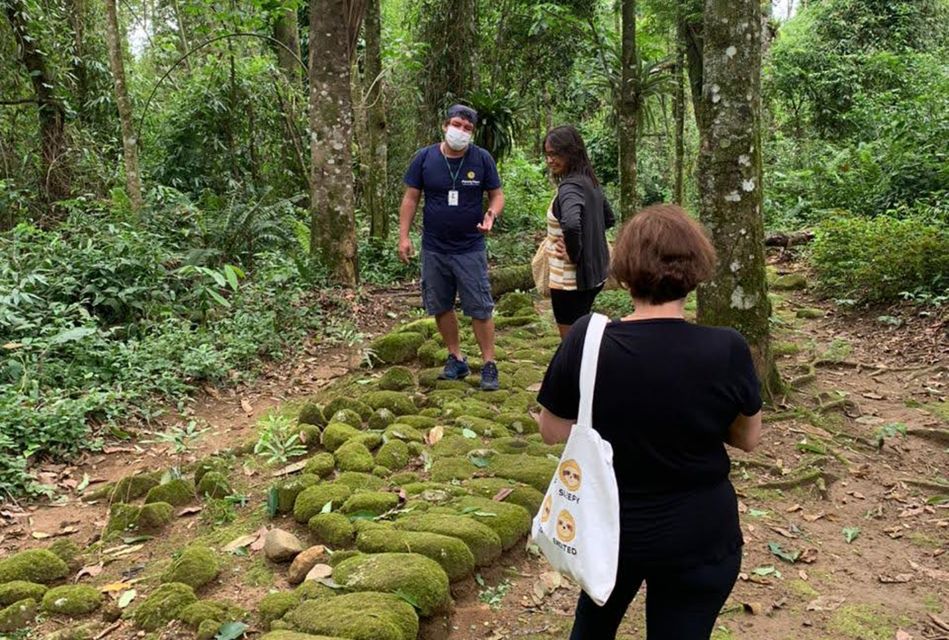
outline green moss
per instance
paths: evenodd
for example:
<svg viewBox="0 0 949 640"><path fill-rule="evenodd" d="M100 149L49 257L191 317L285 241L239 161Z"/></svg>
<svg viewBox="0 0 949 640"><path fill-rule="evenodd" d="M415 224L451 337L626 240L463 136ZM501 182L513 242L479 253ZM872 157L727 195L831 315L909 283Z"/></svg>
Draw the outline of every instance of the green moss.
<svg viewBox="0 0 949 640"><path fill-rule="evenodd" d="M326 425L326 419L322 407L314 402L307 402L302 407L298 416L298 422L302 424L308 424L322 427Z"/></svg>
<svg viewBox="0 0 949 640"><path fill-rule="evenodd" d="M338 422L333 422L328 425L323 432L322 437L322 445L329 451L334 452L349 440L363 433L362 431L350 425Z"/></svg>
<svg viewBox="0 0 949 640"><path fill-rule="evenodd" d="M469 438L453 433L448 433L431 448L431 454L436 460L440 458L464 456L471 450L481 447L482 443L479 439Z"/></svg>
<svg viewBox="0 0 949 640"><path fill-rule="evenodd" d="M397 494L389 492L360 492L352 495L342 506L340 510L342 513L349 514L370 513L375 516L380 515L398 506L399 498Z"/></svg>
<svg viewBox="0 0 949 640"><path fill-rule="evenodd" d="M390 409L382 408L374 411L368 422L369 428L375 430L383 430L396 421L396 416Z"/></svg>
<svg viewBox="0 0 949 640"><path fill-rule="evenodd" d="M155 631L164 626L170 621L177 618L184 608L198 601L192 588L186 584L178 583L167 583L161 585L153 592L131 613L131 617L137 627L145 631Z"/></svg>
<svg viewBox="0 0 949 640"><path fill-rule="evenodd" d="M76 616L88 614L98 609L102 604L102 594L96 589L87 585L66 585L49 589L42 598L42 608L46 613L70 616Z"/></svg>
<svg viewBox="0 0 949 640"><path fill-rule="evenodd" d="M287 614L286 618L293 627L306 633L340 637L352 640L415 640L419 632L418 617L414 608L403 599L388 593L372 593L367 592L341 595L336 597L305 602Z"/></svg>
<svg viewBox="0 0 949 640"><path fill-rule="evenodd" d="M409 447L410 456L415 457L420 456L424 453L425 449L425 445L420 442L416 442L412 441L407 443L408 449Z"/></svg>
<svg viewBox="0 0 949 640"><path fill-rule="evenodd" d="M334 567L345 560L360 554L359 550L351 549L344 549L342 550L334 550L327 563ZM361 520L356 522L356 524L367 523L372 522L370 521Z"/></svg>
<svg viewBox="0 0 949 640"><path fill-rule="evenodd" d="M799 308L795 314L797 318L808 319L816 319L823 318L825 314L823 310L815 308Z"/></svg>
<svg viewBox="0 0 949 640"><path fill-rule="evenodd" d="M164 583L180 583L185 584L197 590L209 583L216 578L220 570L220 566L217 556L210 548L197 545L186 547L168 569L162 575L160 580Z"/></svg>
<svg viewBox="0 0 949 640"><path fill-rule="evenodd" d="M520 327L528 325L538 320L538 316L535 313L530 315L526 314L518 316L508 317L499 317L495 318L495 328L501 330L513 327Z"/></svg>
<svg viewBox="0 0 949 640"><path fill-rule="evenodd" d="M192 502L195 498L195 485L183 478L178 478L150 489L146 496L145 501L146 504L156 502L165 502L175 506L182 506Z"/></svg>
<svg viewBox="0 0 949 640"><path fill-rule="evenodd" d="M772 344L772 352L775 357L794 355L800 352L801 348L799 344L792 342L783 342L777 341Z"/></svg>
<svg viewBox="0 0 949 640"><path fill-rule="evenodd" d="M493 438L510 437L510 433L506 427L492 420L484 419L472 416L465 415L458 417L455 421L455 425L461 428L467 428L484 437Z"/></svg>
<svg viewBox="0 0 949 640"><path fill-rule="evenodd" d="M346 640L345 638L333 637L322 635L317 636L310 634L301 633L287 630L277 630L266 634L260 640Z"/></svg>
<svg viewBox="0 0 949 640"><path fill-rule="evenodd" d="M383 443L383 439L382 434L375 432L363 432L347 441L347 443L357 442L363 445L368 449L372 451L380 447Z"/></svg>
<svg viewBox="0 0 949 640"><path fill-rule="evenodd" d="M349 441L338 448L335 452L338 470L343 471L371 472L375 464L372 454L368 448L363 444L359 442Z"/></svg>
<svg viewBox="0 0 949 640"><path fill-rule="evenodd" d="M20 632L27 628L34 620L36 616L38 605L36 600L27 598L10 605L0 611L0 632Z"/></svg>
<svg viewBox="0 0 949 640"><path fill-rule="evenodd" d="M525 316L536 312L530 294L522 292L509 292L500 297L495 306L495 313L500 316Z"/></svg>
<svg viewBox="0 0 949 640"><path fill-rule="evenodd" d="M777 291L790 290L796 290L805 289L807 286L807 282L806 277L800 274L793 273L777 276L771 284L770 288Z"/></svg>
<svg viewBox="0 0 949 640"><path fill-rule="evenodd" d="M415 359L417 350L425 341L425 336L412 332L392 333L379 337L370 344L370 348L379 360L387 364L400 364Z"/></svg>
<svg viewBox="0 0 949 640"><path fill-rule="evenodd" d="M473 398L465 398L460 400L447 403L442 406L443 412L443 417L447 419L454 419L464 416L478 418L486 420L492 420L497 416L498 412L492 405Z"/></svg>
<svg viewBox="0 0 949 640"><path fill-rule="evenodd" d="M309 450L313 450L318 448L321 442L321 429L315 425L305 424L297 424L297 431L299 442L305 446Z"/></svg>
<svg viewBox="0 0 949 640"><path fill-rule="evenodd" d="M144 473L127 476L114 483L108 484L85 495L84 499L88 501L106 499L110 502L129 502L146 495L148 491L160 483L161 473Z"/></svg>
<svg viewBox="0 0 949 640"><path fill-rule="evenodd" d="M434 318L428 317L412 321L398 327L395 332L399 333L412 332L420 334L427 338L437 334L437 325Z"/></svg>
<svg viewBox="0 0 949 640"><path fill-rule="evenodd" d="M443 457L434 461L430 470L430 474L432 479L437 482L450 482L454 480L463 480L471 478L479 469L465 457Z"/></svg>
<svg viewBox="0 0 949 640"><path fill-rule="evenodd" d="M500 408L502 413L516 413L525 414L536 405L536 394L531 392L521 391L512 394L508 399L506 399Z"/></svg>
<svg viewBox="0 0 949 640"><path fill-rule="evenodd" d="M398 520L394 523L395 529L427 532L450 536L462 540L468 547L475 559L476 566L487 566L499 557L502 551L501 541L497 533L489 527L465 516L430 513L411 515Z"/></svg>
<svg viewBox="0 0 949 640"><path fill-rule="evenodd" d="M333 509L338 509L352 495L352 490L344 484L334 483L324 483L306 488L297 498L294 507L293 514L296 521L302 523L307 523L315 515L319 514L327 502L332 502Z"/></svg>
<svg viewBox="0 0 949 640"><path fill-rule="evenodd" d="M298 477L284 480L275 484L273 488L276 494L277 499L276 512L282 514L291 513L297 497L303 490L320 482L320 478L317 475L309 473L305 473Z"/></svg>
<svg viewBox="0 0 949 640"><path fill-rule="evenodd" d="M474 494L487 498L493 498L503 490L511 490L510 494L505 497L503 502L521 506L531 514L536 514L539 510L545 494L532 487L501 478L477 478L465 482L464 486Z"/></svg>
<svg viewBox="0 0 949 640"><path fill-rule="evenodd" d="M438 420L434 418L422 415L404 415L399 417L398 424L405 425L420 430L427 430L437 425L438 424Z"/></svg>
<svg viewBox="0 0 949 640"><path fill-rule="evenodd" d="M397 439L391 439L383 445L376 454L375 459L376 463L391 470L397 470L405 467L410 458L408 447L405 442Z"/></svg>
<svg viewBox="0 0 949 640"><path fill-rule="evenodd" d="M304 474L311 474L323 478L331 474L335 468L336 461L332 453L326 452L320 452L308 459L304 469Z"/></svg>
<svg viewBox="0 0 949 640"><path fill-rule="evenodd" d="M41 584L23 580L16 580L0 585L0 607L5 607L25 599L31 599L40 602L47 591L47 587Z"/></svg>
<svg viewBox="0 0 949 640"><path fill-rule="evenodd" d="M388 485L395 487L400 487L413 482L418 482L420 476L417 472L409 471L392 474L388 479Z"/></svg>
<svg viewBox="0 0 949 640"><path fill-rule="evenodd" d="M498 534L503 549L510 549L530 532L533 514L522 506L505 502L499 502L491 499L478 496L466 496L458 499L452 504L469 517L488 526Z"/></svg>
<svg viewBox="0 0 949 640"><path fill-rule="evenodd" d="M300 597L301 601L332 597L336 596L336 590L314 580L305 581L294 589L293 593Z"/></svg>
<svg viewBox="0 0 949 640"><path fill-rule="evenodd" d="M0 561L0 584L15 581L25 581L47 585L63 578L69 573L68 567L63 560L50 551L43 549L34 549L20 552L10 557Z"/></svg>
<svg viewBox="0 0 949 640"><path fill-rule="evenodd" d="M396 439L408 442L424 442L424 434L416 428L400 421L389 426L384 433L384 437L389 440Z"/></svg>
<svg viewBox="0 0 949 640"><path fill-rule="evenodd" d="M430 339L423 342L416 351L416 356L423 366L430 367L434 367L445 362L449 354L448 349L441 345L438 340Z"/></svg>
<svg viewBox="0 0 949 640"><path fill-rule="evenodd" d="M375 491L381 489L385 483L381 478L370 474L361 472L348 471L339 474L334 483L341 484L349 487L353 492L360 491Z"/></svg>
<svg viewBox="0 0 949 640"><path fill-rule="evenodd" d="M264 557L261 555L252 560L250 565L246 568L243 578L243 583L248 586L255 587L267 587L273 584L274 580L274 574L269 564Z"/></svg>
<svg viewBox="0 0 949 640"><path fill-rule="evenodd" d="M794 579L787 582L787 587L794 595L803 600L812 600L820 595L818 591L809 583L800 579Z"/></svg>
<svg viewBox="0 0 949 640"><path fill-rule="evenodd" d="M208 619L201 622L198 626L195 636L195 640L214 640L218 634L222 624L219 620L213 619Z"/></svg>
<svg viewBox="0 0 949 640"><path fill-rule="evenodd" d="M449 498L457 497L468 493L466 489L461 486L453 484L436 482L417 482L406 484L403 488L408 496L422 496L422 499L431 502L439 502L446 501L434 492L437 492ZM433 492L428 496L423 495L427 492Z"/></svg>
<svg viewBox="0 0 949 640"><path fill-rule="evenodd" d="M490 444L491 448L499 453L510 454L524 454L536 456L545 456L552 453L551 447L540 442L518 437L506 437L504 438L496 438Z"/></svg>
<svg viewBox="0 0 949 640"><path fill-rule="evenodd" d="M283 618L286 613L299 606L302 601L302 597L294 592L276 592L267 594L260 600L257 610L259 620L263 629L267 630L271 628L271 624L275 621Z"/></svg>
<svg viewBox="0 0 949 640"><path fill-rule="evenodd" d="M437 366L423 369L418 373L417 380L419 386L425 389L431 389L435 387L443 371L443 367Z"/></svg>
<svg viewBox="0 0 949 640"><path fill-rule="evenodd" d="M81 560L82 550L72 541L64 538L60 538L48 546L48 550L65 562L70 569L77 570L81 567Z"/></svg>
<svg viewBox="0 0 949 640"><path fill-rule="evenodd" d="M949 423L949 400L941 400L943 401L929 403L923 406L925 409L945 422Z"/></svg>
<svg viewBox="0 0 949 640"><path fill-rule="evenodd" d="M845 604L834 612L828 625L829 629L841 634L845 637L862 640L889 640L894 637L896 630L896 623L889 615L870 605L864 604Z"/></svg>
<svg viewBox="0 0 949 640"><path fill-rule="evenodd" d="M387 467L377 464L373 469L372 474L377 477L384 479L391 475L392 471Z"/></svg>
<svg viewBox="0 0 949 640"><path fill-rule="evenodd" d="M363 396L363 400L374 409L388 409L398 416L405 415L416 415L417 409L413 401L406 393L395 391L388 391L382 390L368 393Z"/></svg>
<svg viewBox="0 0 949 640"><path fill-rule="evenodd" d="M330 417L342 410L348 410L353 412L359 417L359 423L366 421L372 416L372 408L360 399L353 398L348 396L338 396L325 405L324 410L324 415ZM358 424L351 424L351 426L358 426Z"/></svg>
<svg viewBox="0 0 949 640"><path fill-rule="evenodd" d="M357 548L364 553L406 552L421 554L437 562L452 582L468 576L474 571L475 563L474 557L465 543L454 537L431 533L411 531L399 531L377 528L360 533L356 541Z"/></svg>
<svg viewBox="0 0 949 640"><path fill-rule="evenodd" d="M333 573L334 580L348 589L358 591L401 593L412 598L412 602L417 605L421 616L426 617L449 610L451 603L448 577L437 562L423 555L414 553L378 553L357 556L343 561L336 566Z"/></svg>
<svg viewBox="0 0 949 640"><path fill-rule="evenodd" d="M225 459L218 457L209 457L200 461L195 465L194 474L194 482L196 486L199 485L204 476L208 473L214 471L226 475L230 467L229 463Z"/></svg>
<svg viewBox="0 0 949 640"><path fill-rule="evenodd" d="M465 398L466 392L458 389L450 389L448 390L438 390L429 392L425 397L425 402L427 407L435 407L442 408L452 403L459 402Z"/></svg>
<svg viewBox="0 0 949 640"><path fill-rule="evenodd" d="M557 467L557 461L544 457L540 457L523 454L499 454L490 458L487 470L496 476L524 483L540 491L545 492Z"/></svg>
<svg viewBox="0 0 949 640"><path fill-rule="evenodd" d="M340 423L355 427L361 427L363 421L360 415L356 411L349 409L341 409L330 415L328 419L329 423Z"/></svg>
<svg viewBox="0 0 949 640"><path fill-rule="evenodd" d="M223 498L231 494L232 490L227 478L223 473L216 471L211 471L203 475L197 486L197 491L198 495L206 498Z"/></svg>

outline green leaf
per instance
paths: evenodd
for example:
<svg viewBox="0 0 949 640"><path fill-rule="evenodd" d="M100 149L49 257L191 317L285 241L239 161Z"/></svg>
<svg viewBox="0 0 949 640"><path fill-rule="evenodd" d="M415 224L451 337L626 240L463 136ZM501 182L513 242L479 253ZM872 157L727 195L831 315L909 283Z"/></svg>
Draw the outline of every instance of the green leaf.
<svg viewBox="0 0 949 640"><path fill-rule="evenodd" d="M268 517L272 519L276 516L278 508L278 493L276 487L271 487L267 495L267 509Z"/></svg>
<svg viewBox="0 0 949 640"><path fill-rule="evenodd" d="M470 429L466 428L465 427L462 431L462 435L466 438L471 439L475 439L478 437L476 433Z"/></svg>
<svg viewBox="0 0 949 640"><path fill-rule="evenodd" d="M762 518L768 516L771 512L767 510L749 509L748 516L754 518Z"/></svg>
<svg viewBox="0 0 949 640"><path fill-rule="evenodd" d="M377 517L375 513L368 511L359 511L347 515L350 521L363 520L373 520Z"/></svg>
<svg viewBox="0 0 949 640"><path fill-rule="evenodd" d="M842 530L846 541L849 545L851 543L860 535L861 531L859 527L847 527Z"/></svg>
<svg viewBox="0 0 949 640"><path fill-rule="evenodd" d="M90 335L94 334L97 330L91 327L75 327L59 333L58 333L49 340L49 344L52 346L78 341Z"/></svg>
<svg viewBox="0 0 949 640"><path fill-rule="evenodd" d="M777 542L771 542L767 544L769 549L772 554L785 561L792 564L796 562L800 556L801 551L785 551Z"/></svg>
<svg viewBox="0 0 949 640"><path fill-rule="evenodd" d="M132 545L151 540L153 539L153 536L147 535L136 536L124 537L122 540L124 544L128 545Z"/></svg>
<svg viewBox="0 0 949 640"><path fill-rule="evenodd" d="M420 610L421 608L416 598L410 594L409 594L400 589L393 591L393 594L402 599L413 606L416 610Z"/></svg>
<svg viewBox="0 0 949 640"><path fill-rule="evenodd" d="M475 579L478 585L482 587L483 587L487 584L486 583L484 579L479 572L475 575Z"/></svg>
<svg viewBox="0 0 949 640"><path fill-rule="evenodd" d="M76 493L81 493L88 487L90 480L90 476L85 472L82 479L76 488Z"/></svg>
<svg viewBox="0 0 949 640"><path fill-rule="evenodd" d="M228 264L224 266L224 275L232 290L237 291L239 286L238 279L244 277L243 271L238 268Z"/></svg>
<svg viewBox="0 0 949 640"><path fill-rule="evenodd" d="M237 640L243 637L248 627L247 625L241 622L229 622L221 625L215 638L215 640Z"/></svg>
<svg viewBox="0 0 949 640"><path fill-rule="evenodd" d="M208 295L216 302L220 305L228 308L231 306L229 301L224 298L218 293L212 289L207 289Z"/></svg>
<svg viewBox="0 0 949 640"><path fill-rule="evenodd" d="M772 565L768 565L755 568L752 572L755 575L764 577L765 576L770 576L772 575L779 578L781 577L781 573Z"/></svg>
<svg viewBox="0 0 949 640"><path fill-rule="evenodd" d="M320 512L320 513L324 514L332 512L332 501L328 501L328 502L324 504Z"/></svg>
<svg viewBox="0 0 949 640"><path fill-rule="evenodd" d="M123 609L127 607L137 595L137 591L133 588L122 593L117 602L118 608Z"/></svg>
<svg viewBox="0 0 949 640"><path fill-rule="evenodd" d="M481 511L476 511L475 510L474 515L484 517L497 517L496 513Z"/></svg>

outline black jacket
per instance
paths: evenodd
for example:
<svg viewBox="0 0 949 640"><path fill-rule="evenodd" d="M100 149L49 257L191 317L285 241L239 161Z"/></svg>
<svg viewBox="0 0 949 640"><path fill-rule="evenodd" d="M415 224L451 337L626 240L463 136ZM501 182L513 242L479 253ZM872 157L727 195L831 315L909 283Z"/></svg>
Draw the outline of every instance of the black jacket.
<svg viewBox="0 0 949 640"><path fill-rule="evenodd" d="M561 225L567 253L570 259L577 267L577 286L580 291L592 289L607 280L609 267L609 251L604 231L615 224L614 214L600 187L594 185L589 178L577 174L567 176L559 183L557 195L553 204L553 213Z"/></svg>

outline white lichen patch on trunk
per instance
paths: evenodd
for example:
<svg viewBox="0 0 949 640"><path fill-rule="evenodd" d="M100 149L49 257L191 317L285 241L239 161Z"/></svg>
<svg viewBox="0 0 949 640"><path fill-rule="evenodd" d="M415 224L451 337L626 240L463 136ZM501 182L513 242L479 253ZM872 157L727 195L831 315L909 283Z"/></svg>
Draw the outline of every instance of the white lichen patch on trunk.
<svg viewBox="0 0 949 640"><path fill-rule="evenodd" d="M742 287L738 284L732 292L730 306L735 309L742 310L748 310L754 308L758 302L758 296L755 292L746 293Z"/></svg>

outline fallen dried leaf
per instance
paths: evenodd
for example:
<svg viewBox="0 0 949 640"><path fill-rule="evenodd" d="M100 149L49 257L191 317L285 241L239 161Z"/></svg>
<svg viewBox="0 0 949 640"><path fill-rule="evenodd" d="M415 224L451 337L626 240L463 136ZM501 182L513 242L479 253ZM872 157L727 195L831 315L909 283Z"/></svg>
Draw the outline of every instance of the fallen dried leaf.
<svg viewBox="0 0 949 640"><path fill-rule="evenodd" d="M203 506L193 506L191 507L187 507L179 511L177 514L178 517L182 517L199 513L203 510Z"/></svg>
<svg viewBox="0 0 949 640"><path fill-rule="evenodd" d="M100 591L104 593L109 593L123 591L130 588L132 585L127 582L113 582L100 587Z"/></svg>
<svg viewBox="0 0 949 640"><path fill-rule="evenodd" d="M944 630L949 632L949 623L947 623L935 614L930 612L928 615L934 624Z"/></svg>
<svg viewBox="0 0 949 640"><path fill-rule="evenodd" d="M806 610L811 611L832 611L837 609L847 598L840 596L821 596L807 604Z"/></svg>
<svg viewBox="0 0 949 640"><path fill-rule="evenodd" d="M535 383L526 387L526 391L531 392L536 392L540 391L542 384L543 383Z"/></svg>
<svg viewBox="0 0 949 640"><path fill-rule="evenodd" d="M444 435L444 427L440 426L434 426L428 433L426 437L426 443L430 445L434 445L442 439Z"/></svg>
<svg viewBox="0 0 949 640"><path fill-rule="evenodd" d="M791 513L803 510L803 508L800 504L796 504L792 506L787 508L786 511L787 513Z"/></svg>
<svg viewBox="0 0 949 640"><path fill-rule="evenodd" d="M249 401L245 398L241 398L240 405L243 411L249 416L253 414L253 407Z"/></svg>
<svg viewBox="0 0 949 640"><path fill-rule="evenodd" d="M815 548L805 548L801 553L798 559L799 561L807 564L811 564L816 562L819 550Z"/></svg>
<svg viewBox="0 0 949 640"><path fill-rule="evenodd" d="M256 536L258 536L257 540L250 545L250 549L253 551L258 552L264 548L266 535L267 531L266 527L262 527L258 529Z"/></svg>
<svg viewBox="0 0 949 640"><path fill-rule="evenodd" d="M238 537L225 545L223 548L224 552L230 553L238 549L250 546L253 543L259 539L259 534L255 533Z"/></svg>
<svg viewBox="0 0 949 640"><path fill-rule="evenodd" d="M272 473L272 477L278 477L292 474L302 470L306 465L308 461L304 460L286 466Z"/></svg>
<svg viewBox="0 0 949 640"><path fill-rule="evenodd" d="M827 516L824 512L819 512L819 513L811 515L806 514L802 516L806 521L810 522L814 522Z"/></svg>
<svg viewBox="0 0 949 640"><path fill-rule="evenodd" d="M913 636L901 629L896 631L895 640L913 640Z"/></svg>
<svg viewBox="0 0 949 640"><path fill-rule="evenodd" d="M95 565L84 566L78 571L74 579L77 583L83 576L87 576L94 578L100 575L103 570L103 563L99 563Z"/></svg>
<svg viewBox="0 0 949 640"><path fill-rule="evenodd" d="M898 584L910 582L913 578L912 574L898 574L891 576L882 574L878 576L879 582L885 584Z"/></svg>
<svg viewBox="0 0 949 640"><path fill-rule="evenodd" d="M494 495L492 499L499 502L504 500L506 498L513 492L513 488L506 487L501 489Z"/></svg>
<svg viewBox="0 0 949 640"><path fill-rule="evenodd" d="M35 531L31 533L31 537L38 540L47 539L53 537L53 534L51 534L39 531Z"/></svg>
<svg viewBox="0 0 949 640"><path fill-rule="evenodd" d="M771 608L760 602L742 602L742 607L745 612L754 615L767 615Z"/></svg>

